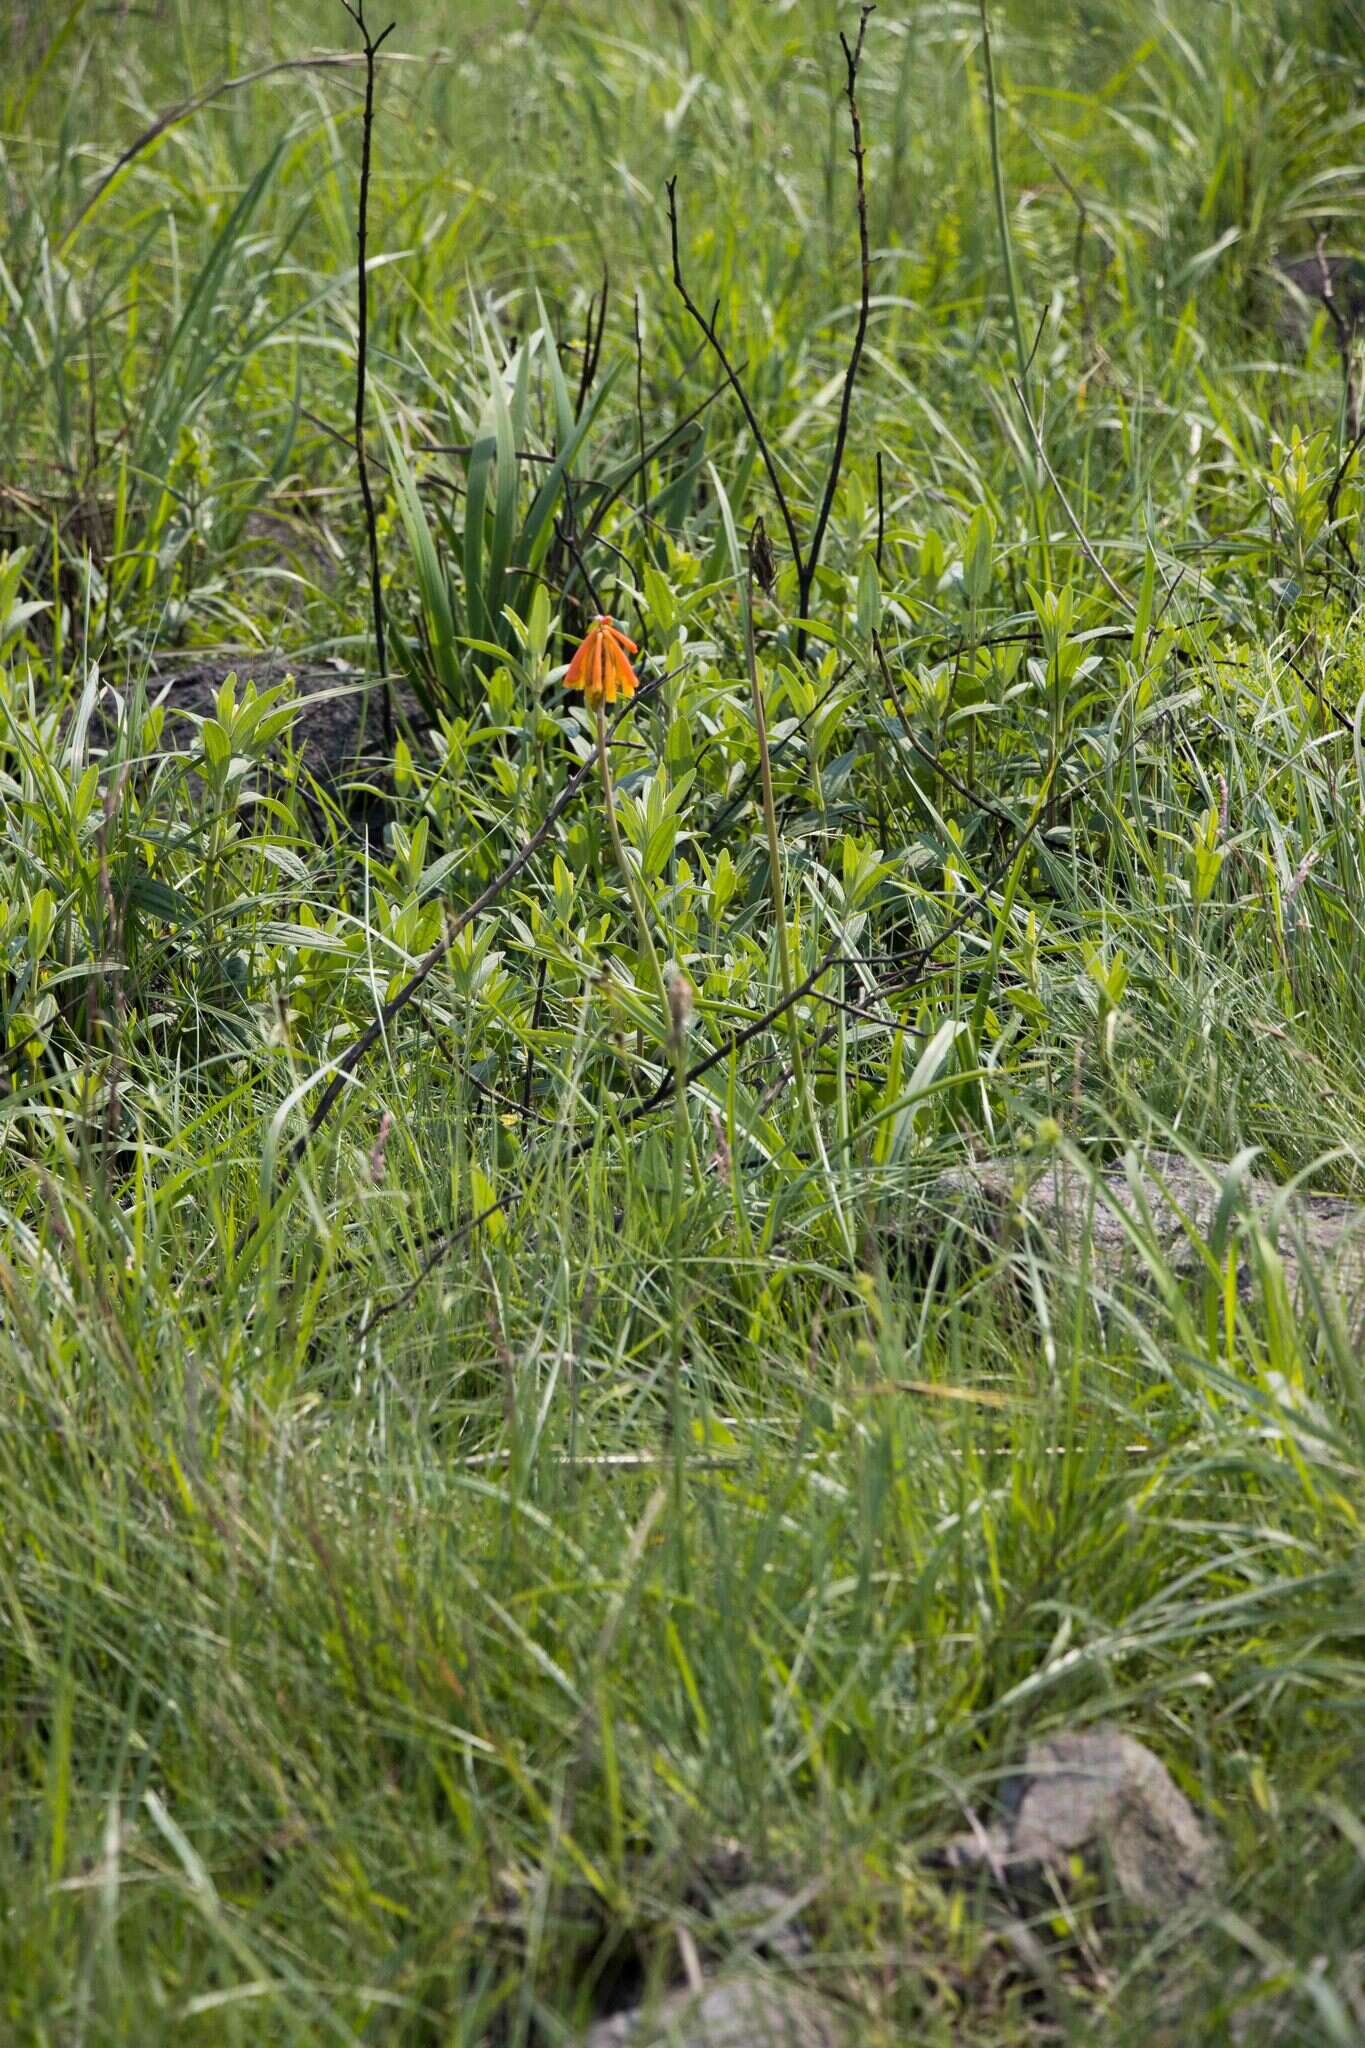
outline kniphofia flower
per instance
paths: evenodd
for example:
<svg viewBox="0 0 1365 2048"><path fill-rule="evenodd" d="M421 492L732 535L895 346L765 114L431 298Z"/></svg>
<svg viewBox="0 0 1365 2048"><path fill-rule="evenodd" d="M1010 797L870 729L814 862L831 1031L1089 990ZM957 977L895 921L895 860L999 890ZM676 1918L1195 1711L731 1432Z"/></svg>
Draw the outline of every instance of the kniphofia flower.
<svg viewBox="0 0 1365 2048"><path fill-rule="evenodd" d="M595 707L598 703L614 704L618 698L629 699L638 689L638 680L629 657L638 652L637 645L618 628L608 614L594 618L565 675L565 687L582 690L589 705Z"/></svg>

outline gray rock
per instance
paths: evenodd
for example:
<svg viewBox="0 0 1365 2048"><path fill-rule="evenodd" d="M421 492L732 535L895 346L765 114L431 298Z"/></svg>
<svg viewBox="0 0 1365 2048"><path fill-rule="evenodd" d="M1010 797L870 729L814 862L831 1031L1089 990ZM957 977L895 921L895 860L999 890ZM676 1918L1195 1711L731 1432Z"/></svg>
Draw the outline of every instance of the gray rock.
<svg viewBox="0 0 1365 2048"><path fill-rule="evenodd" d="M1343 373L1347 432L1352 439L1360 438L1365 397L1354 356L1356 339L1365 328L1365 263L1358 257L1320 247L1311 254L1279 263L1275 273L1282 290L1277 324L1282 337L1291 347L1304 348L1320 312L1325 310L1336 340Z"/></svg>
<svg viewBox="0 0 1365 2048"><path fill-rule="evenodd" d="M1218 1868L1216 1847L1163 1764L1137 1740L1111 1727L1059 1733L1030 1744L1020 1769L1008 1779L1001 1794L1002 1819L989 1826L979 1824L953 1841L932 1861L947 1874L985 1873L1005 1893L1031 1895L1052 1883L1064 1886L1077 1856L1091 1871L1111 1876L1119 1895L1134 1910L1157 1919L1168 1917L1209 1889Z"/></svg>
<svg viewBox="0 0 1365 2048"><path fill-rule="evenodd" d="M1365 324L1365 261L1348 253L1316 250L1308 254L1278 262L1274 272L1284 289L1286 302L1281 313L1281 327L1286 339L1303 345L1321 306L1326 308L1339 335L1349 335Z"/></svg>
<svg viewBox="0 0 1365 2048"><path fill-rule="evenodd" d="M347 666L288 662L285 658L204 659L147 677L147 703L162 703L166 715L161 748L166 751L185 747L193 739L194 721L214 715L217 692L229 675L236 675L239 703L249 683L259 692L284 685L297 711L289 733L308 773L340 803L353 826L368 837L380 839L387 816L388 764L384 753L382 695L357 671ZM399 718L420 734L429 728L428 718L411 691L399 685L395 700ZM115 733L113 708L106 697L96 709L90 736L95 747L111 745ZM266 763L250 779L253 785L270 787L271 769Z"/></svg>
<svg viewBox="0 0 1365 2048"><path fill-rule="evenodd" d="M792 1981L757 1975L739 1975L715 1982L698 1993L681 1991L670 1994L655 2007L618 2015L595 2024L585 2037L584 2048L847 2048L849 2034L832 2007L812 1991Z"/></svg>
<svg viewBox="0 0 1365 2048"><path fill-rule="evenodd" d="M175 733L179 720L213 715L218 690L229 675L237 675L239 702L249 682L260 692L286 683L297 710L291 734L311 772L330 783L359 764L376 763L382 758L383 738L382 694L358 671L344 664L293 662L284 657L246 657L199 659L147 677L146 689L148 702L164 701L169 733ZM396 693L401 715L422 730L429 722L411 691L400 685ZM107 733L107 717L102 709L96 716L95 731Z"/></svg>
<svg viewBox="0 0 1365 2048"><path fill-rule="evenodd" d="M713 1924L732 1944L774 1960L794 1962L810 1951L810 1938L800 1918L800 1901L773 1884L751 1880L722 1895L713 1905Z"/></svg>
<svg viewBox="0 0 1365 2048"><path fill-rule="evenodd" d="M977 1209L990 1236L999 1239L1025 1226L1044 1238L1059 1258L1070 1260L1088 1242L1091 1272L1104 1285L1140 1273L1141 1255L1135 1251L1130 1225L1136 1224L1145 1237L1150 1223L1161 1257L1179 1277L1196 1277L1204 1268L1190 1232L1206 1243L1216 1228L1228 1168L1216 1163L1201 1167L1172 1152L1152 1151L1143 1158L1136 1193L1121 1162L1100 1168L1092 1175L1053 1161L1031 1178L1025 1166L995 1163L948 1171L937 1182L939 1198L955 1207ZM1347 1313L1358 1324L1365 1320L1365 1207L1339 1197L1296 1191L1279 1222L1273 1212L1281 1191L1268 1177L1247 1174L1240 1183L1237 1206L1251 1212L1279 1250L1291 1299L1300 1283L1300 1241L1316 1273L1333 1285ZM1252 1260L1240 1261L1239 1284L1245 1296L1258 1284Z"/></svg>

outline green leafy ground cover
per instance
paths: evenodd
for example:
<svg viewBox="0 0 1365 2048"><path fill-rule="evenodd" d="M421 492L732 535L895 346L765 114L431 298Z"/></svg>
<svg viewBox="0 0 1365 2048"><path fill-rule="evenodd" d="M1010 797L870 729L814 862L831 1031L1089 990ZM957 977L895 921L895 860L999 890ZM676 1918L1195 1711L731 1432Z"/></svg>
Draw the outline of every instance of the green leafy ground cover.
<svg viewBox="0 0 1365 2048"><path fill-rule="evenodd" d="M5 9L0 268L0 1002L0 2033L13 2042L571 2042L595 2013L675 1974L704 1868L722 1850L810 1892L807 1970L866 2042L1357 2041L1364 2031L1365 1383L1352 1313L1305 1274L1297 1302L1236 1198L1182 1275L1145 1239L1123 1283L1034 1236L1001 1250L953 1219L938 1177L974 1157L1095 1169L1149 1143L1365 1197L1365 692L1354 392L1330 309L1285 298L1275 261L1358 242L1365 145L1353 0L1118 1L995 11L999 203L977 6L888 4L871 19L858 91L867 150L870 316L844 463L802 624L798 610L859 308L858 229L837 9L811 4L407 5L381 62L371 217L370 440L392 665L423 712L367 780L390 801L384 833L357 833L347 790L318 776L298 693L268 663L352 683L372 665L368 571L351 448L361 72L297 60L356 48L345 14L323 0L34 6ZM1040 1922L1056 1968L1041 1989L975 1898L942 1891L921 1865L1036 1731L1105 1718L1143 1737L1214 1821L1226 1871L1185 1925L1132 1929L1082 1898ZM392 1018L294 1164L336 1063L547 815L594 740L561 672L599 602L641 642L642 697L611 736L616 802L655 948L696 992L686 1040L671 1043L591 773L536 852ZM781 851L774 907L745 644L745 537L762 515L778 573L752 605ZM683 272L741 374L792 519L671 275L664 179L675 174ZM240 677L197 722L157 707L168 676L208 657ZM781 928L796 981L831 963L781 1018Z"/></svg>

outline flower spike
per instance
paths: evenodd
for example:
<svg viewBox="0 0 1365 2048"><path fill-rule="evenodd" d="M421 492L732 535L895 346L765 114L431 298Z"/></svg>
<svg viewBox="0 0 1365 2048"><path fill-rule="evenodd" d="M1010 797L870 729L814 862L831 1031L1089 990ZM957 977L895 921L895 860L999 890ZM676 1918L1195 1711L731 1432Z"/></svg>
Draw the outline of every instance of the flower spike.
<svg viewBox="0 0 1365 2048"><path fill-rule="evenodd" d="M637 645L616 626L609 615L600 615L594 619L569 665L565 678L566 688L582 690L590 707L599 703L614 704L618 698L630 699L638 688L638 680L629 657L638 652Z"/></svg>

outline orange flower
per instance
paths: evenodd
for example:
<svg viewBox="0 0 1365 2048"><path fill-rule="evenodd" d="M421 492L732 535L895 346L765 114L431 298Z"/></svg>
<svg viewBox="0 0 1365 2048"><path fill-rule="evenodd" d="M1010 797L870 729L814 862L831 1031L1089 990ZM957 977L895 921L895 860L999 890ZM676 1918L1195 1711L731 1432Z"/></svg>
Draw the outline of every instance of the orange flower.
<svg viewBox="0 0 1365 2048"><path fill-rule="evenodd" d="M565 679L566 688L582 690L589 705L616 703L618 696L627 699L634 695L639 682L628 656L638 653L637 646L613 622L611 616L603 615L595 618L569 666Z"/></svg>

